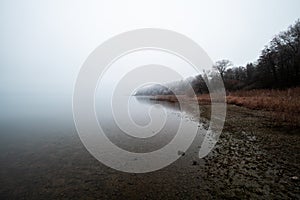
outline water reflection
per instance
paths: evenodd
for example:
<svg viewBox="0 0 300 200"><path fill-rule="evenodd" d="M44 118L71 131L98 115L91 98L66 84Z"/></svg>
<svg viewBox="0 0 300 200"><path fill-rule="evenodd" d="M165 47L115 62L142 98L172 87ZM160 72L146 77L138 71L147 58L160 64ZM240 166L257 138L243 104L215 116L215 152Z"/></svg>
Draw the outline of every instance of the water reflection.
<svg viewBox="0 0 300 200"><path fill-rule="evenodd" d="M158 100L153 99L149 96L135 96L136 100L141 103L151 105L151 104L153 105L157 104L162 105L162 106L171 110L177 111L181 111L180 104L177 102L160 101Z"/></svg>
<svg viewBox="0 0 300 200"><path fill-rule="evenodd" d="M179 128L180 122L185 123L193 123L198 124L199 120L191 121L191 115L184 111L182 111L180 106L177 102L157 101L152 100L148 97L132 96L128 102L129 111L132 119L135 123L142 126L146 126L150 121L153 116L159 120L166 120L163 127L152 127L144 129L144 131L140 133L142 136L147 135L154 135L150 137L144 138L133 137L120 129L113 116L114 115L109 114L109 104L105 104L105 102L98 104L97 111L100 126L104 131L107 137L116 145L125 150L138 153L155 151L163 147L173 139ZM135 126L127 123L127 129L132 128L134 132ZM121 98L117 101L124 101L128 98ZM125 118L129 116L121 116ZM189 135L189 132L185 133ZM160 129L157 133L156 131Z"/></svg>

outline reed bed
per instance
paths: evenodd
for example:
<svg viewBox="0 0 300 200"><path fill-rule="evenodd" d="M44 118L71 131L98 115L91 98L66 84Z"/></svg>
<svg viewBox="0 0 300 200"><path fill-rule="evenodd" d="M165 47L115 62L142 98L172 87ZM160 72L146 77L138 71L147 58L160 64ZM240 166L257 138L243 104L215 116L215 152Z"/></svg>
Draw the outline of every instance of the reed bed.
<svg viewBox="0 0 300 200"><path fill-rule="evenodd" d="M241 91L231 92L227 97L227 103L245 107L255 110L261 110L270 111L270 115L274 120L274 122L280 124L280 122L286 122L292 125L296 126L300 126L300 87L296 87L298 88L293 88L285 90L261 90Z"/></svg>

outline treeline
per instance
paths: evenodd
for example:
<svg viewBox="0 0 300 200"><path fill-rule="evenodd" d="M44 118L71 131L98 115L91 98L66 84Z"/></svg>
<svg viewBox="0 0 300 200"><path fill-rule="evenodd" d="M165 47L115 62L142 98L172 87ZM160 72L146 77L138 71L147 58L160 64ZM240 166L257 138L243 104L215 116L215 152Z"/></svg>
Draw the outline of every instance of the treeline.
<svg viewBox="0 0 300 200"><path fill-rule="evenodd" d="M191 77L187 79L166 84L166 86L158 85L154 85L143 88L136 92L136 95L160 95L181 94L192 94L189 86L191 85L196 94L200 94L207 93L211 90L218 90L220 86L220 78L222 78L227 91L261 89L282 89L300 86L300 21L299 19L286 30L280 33L273 38L262 50L258 60L245 66L234 67L231 61L225 59L216 62L213 67L213 68L220 73L216 73L213 71L207 71L194 77ZM207 84L209 84L209 90Z"/></svg>
<svg viewBox="0 0 300 200"><path fill-rule="evenodd" d="M220 73L224 81L225 86L227 90L254 89L271 89L276 88L281 89L299 86L300 84L300 21L299 19L285 31L282 32L277 35L265 46L256 62L247 64L246 66L232 67L232 63L227 60L223 60L216 62L215 67Z"/></svg>
<svg viewBox="0 0 300 200"><path fill-rule="evenodd" d="M175 95L173 94L182 95L187 94L189 88L192 89L190 86L195 86L195 84L193 84L194 77L190 77L190 78L183 80L171 82L169 83L165 83L165 85L156 84L144 87L138 90L135 94L136 95L154 96L157 95ZM199 89L203 86L197 88L198 89ZM205 83L204 86L205 87L206 87ZM192 88L195 90L196 88Z"/></svg>
<svg viewBox="0 0 300 200"><path fill-rule="evenodd" d="M175 95L173 94L180 95L187 95L192 96L195 92L195 94L199 94L208 93L209 91L206 83L210 83L213 81L208 78L207 74L203 75L198 75L194 77L190 77L184 80L176 81L163 84L165 85L156 84L148 86L141 88L137 91L136 91L135 95L151 96L160 95Z"/></svg>

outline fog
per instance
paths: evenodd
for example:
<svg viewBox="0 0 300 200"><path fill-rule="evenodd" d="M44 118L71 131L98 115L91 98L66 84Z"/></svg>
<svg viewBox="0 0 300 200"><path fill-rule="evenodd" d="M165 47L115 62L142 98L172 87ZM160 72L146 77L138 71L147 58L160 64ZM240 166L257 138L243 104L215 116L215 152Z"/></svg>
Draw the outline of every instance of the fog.
<svg viewBox="0 0 300 200"><path fill-rule="evenodd" d="M133 29L149 27L162 28L177 31L186 35L201 45L213 60L228 58L238 65L255 60L260 50L274 34L284 29L299 17L298 9L300 5L299 1L250 1L246 3L239 1L191 1L187 3L182 1L99 1L10 1L0 1L0 22L1 26L0 37L0 74L1 112L0 116L1 122L17 119L41 119L46 118L58 120L62 115L72 119L72 94L74 82L82 64L93 49L112 36Z"/></svg>

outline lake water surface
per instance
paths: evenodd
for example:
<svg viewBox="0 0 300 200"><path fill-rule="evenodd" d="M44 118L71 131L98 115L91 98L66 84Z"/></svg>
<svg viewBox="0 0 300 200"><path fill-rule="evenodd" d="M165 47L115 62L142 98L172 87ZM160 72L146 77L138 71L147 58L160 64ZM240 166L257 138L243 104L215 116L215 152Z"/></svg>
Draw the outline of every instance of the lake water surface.
<svg viewBox="0 0 300 200"><path fill-rule="evenodd" d="M62 195L70 196L75 195L92 194L85 188L88 187L99 196L110 195L112 189L107 185L111 184L112 178L116 176L128 183L130 179L135 180L133 184L138 184L139 181L128 174L114 170L106 166L99 162L90 155L81 142L77 134L70 110L66 110L65 114L57 115L41 118L20 119L1 124L0 157L1 164L0 169L1 180L0 183L0 197L6 198L19 199L25 198L38 199L42 197L51 197L56 198ZM131 118L136 124L142 127L146 126L150 121L151 126L147 127L144 132L134 133L135 135L140 134L140 137L135 137L129 134L124 133L113 119L113 115L107 112L108 107L97 107L97 115L100 125L105 131L107 137L116 145L124 150L138 153L145 152L152 152L158 150L168 144L176 135L180 121L185 124L188 124L199 127L198 133L190 148L186 151L179 147L174 149L174 155L181 157L184 151L186 155L168 167L158 171L155 176L160 176L161 172L166 174L164 176L177 176L173 173L179 170L186 165L189 166L192 159L197 159L200 146L206 133L198 119L187 111L181 111L179 105L175 103L153 101L145 97L130 97L129 106ZM153 181L153 179L145 175L145 181ZM157 119L151 122L151 117ZM164 124L161 128L155 126ZM132 127L128 124L127 130ZM186 131L187 137L190 132ZM100 187L105 185L106 189Z"/></svg>

